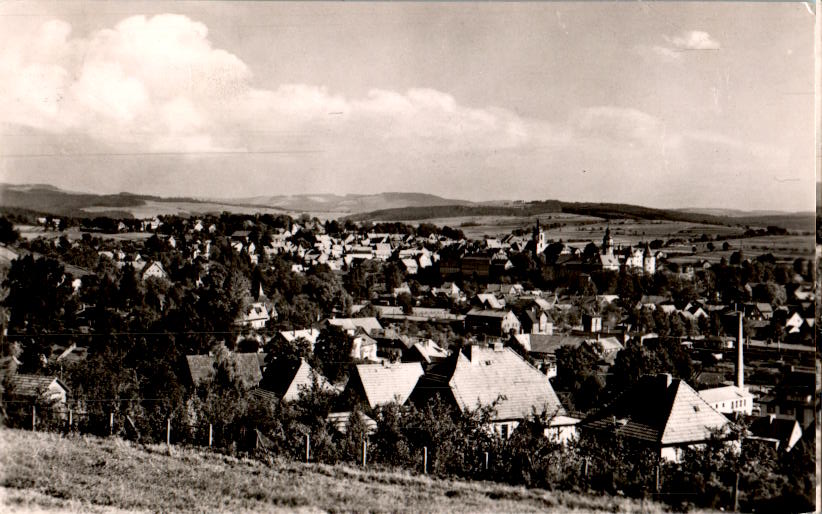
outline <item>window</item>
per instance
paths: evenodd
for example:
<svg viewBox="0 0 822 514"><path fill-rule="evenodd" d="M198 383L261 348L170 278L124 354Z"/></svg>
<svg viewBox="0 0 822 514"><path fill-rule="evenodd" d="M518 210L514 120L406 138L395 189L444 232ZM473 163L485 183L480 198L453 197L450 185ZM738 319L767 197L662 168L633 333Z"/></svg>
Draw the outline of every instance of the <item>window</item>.
<svg viewBox="0 0 822 514"><path fill-rule="evenodd" d="M509 432L509 428L507 424L503 424L501 428L502 436L505 439L509 438L508 437Z"/></svg>

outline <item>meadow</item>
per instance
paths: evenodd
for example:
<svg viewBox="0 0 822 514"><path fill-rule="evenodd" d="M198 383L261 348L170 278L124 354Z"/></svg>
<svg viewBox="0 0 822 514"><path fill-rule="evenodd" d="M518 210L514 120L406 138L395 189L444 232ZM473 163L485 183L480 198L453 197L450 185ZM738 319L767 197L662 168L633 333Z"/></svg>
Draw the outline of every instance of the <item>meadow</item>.
<svg viewBox="0 0 822 514"><path fill-rule="evenodd" d="M172 446L171 452L163 445L139 445L119 439L0 429L0 506L4 512L384 512L640 512L655 513L667 511L661 503L615 497L529 489L486 482L474 482L444 479L392 470L366 470L348 465L307 464L273 458L267 463L254 459L229 456L204 450Z"/></svg>

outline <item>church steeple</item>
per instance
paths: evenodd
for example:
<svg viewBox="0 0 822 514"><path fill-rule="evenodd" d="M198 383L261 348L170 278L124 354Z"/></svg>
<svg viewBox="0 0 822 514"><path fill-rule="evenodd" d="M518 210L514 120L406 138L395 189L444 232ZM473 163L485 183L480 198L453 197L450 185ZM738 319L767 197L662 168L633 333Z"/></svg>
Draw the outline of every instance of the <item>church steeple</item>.
<svg viewBox="0 0 822 514"><path fill-rule="evenodd" d="M609 225L606 229L605 234L603 238L602 250L602 254L613 256L613 240L610 231Z"/></svg>

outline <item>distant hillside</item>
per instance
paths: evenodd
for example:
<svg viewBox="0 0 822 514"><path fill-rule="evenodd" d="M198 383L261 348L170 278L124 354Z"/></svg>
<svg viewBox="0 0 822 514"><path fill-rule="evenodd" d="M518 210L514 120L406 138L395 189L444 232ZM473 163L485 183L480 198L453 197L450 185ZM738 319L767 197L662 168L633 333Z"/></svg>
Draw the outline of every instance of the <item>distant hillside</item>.
<svg viewBox="0 0 822 514"><path fill-rule="evenodd" d="M213 203L194 198L180 197L167 198L148 195L138 195L125 192L105 195L90 193L69 192L49 185L37 184L30 185L0 184L0 207L7 209L23 209L27 211L60 216L87 217L107 216L121 218L134 217L134 212L146 212L146 216L152 216L156 213L174 212L178 211L182 214L189 212L220 212L224 210L231 211L233 206L246 210L256 208L281 210L270 206L259 206L251 204ZM164 208L141 209L151 203L162 204Z"/></svg>
<svg viewBox="0 0 822 514"><path fill-rule="evenodd" d="M813 231L814 218L811 213L740 216L717 215L683 210L659 209L625 204L564 202L553 200L539 202L526 202L509 205L441 205L427 208L415 207L385 209L349 216L349 219L357 221L416 221L428 219L473 216L503 216L526 217L550 213L566 213L591 216L607 219L619 219L623 218L676 221L720 225L764 226L773 225L792 230Z"/></svg>
<svg viewBox="0 0 822 514"><path fill-rule="evenodd" d="M421 193L406 193L394 192L366 195L341 195L321 194L317 195L265 196L231 199L210 199L179 197L166 198L157 196L122 193L106 195L65 191L50 185L38 184L15 185L9 184L0 184L0 208L21 208L46 214L81 217L98 216L109 216L128 217L136 214L140 216L169 213L190 214L206 212L248 212L252 209L300 212L324 212L340 214L352 214L394 207L427 207L437 205L463 205L471 202Z"/></svg>
<svg viewBox="0 0 822 514"><path fill-rule="evenodd" d="M427 207L441 205L466 205L472 203L464 200L442 198L435 195L420 193L387 192L378 194L358 195L310 194L298 195L260 196L230 200L235 203L274 206L287 210L307 212L359 213L394 208L419 207Z"/></svg>
<svg viewBox="0 0 822 514"><path fill-rule="evenodd" d="M24 185L0 184L0 209L17 209L62 216L85 217L107 216L114 217L150 217L160 214L195 215L226 211L238 213L270 212L309 213L321 216L326 212L330 218L343 217L354 220L389 221L416 221L428 219L473 216L499 216L528 217L550 213L568 213L609 219L628 218L679 221L696 223L761 227L773 225L792 230L814 231L815 221L813 213L783 213L728 211L717 209L657 209L626 204L561 202L556 200L534 201L496 201L479 203L445 198L430 194L393 192L364 195L335 195L331 194L279 196L261 196L232 199L210 199L179 197L167 198L149 195L138 195L126 192L106 195L66 191L44 184Z"/></svg>

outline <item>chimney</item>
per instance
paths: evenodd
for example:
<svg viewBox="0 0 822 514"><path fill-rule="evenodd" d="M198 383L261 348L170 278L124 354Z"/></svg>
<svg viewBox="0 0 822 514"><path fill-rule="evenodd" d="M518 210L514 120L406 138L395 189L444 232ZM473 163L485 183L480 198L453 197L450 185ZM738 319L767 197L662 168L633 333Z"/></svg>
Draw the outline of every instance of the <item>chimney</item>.
<svg viewBox="0 0 822 514"><path fill-rule="evenodd" d="M666 389L671 386L672 380L672 375L669 373L658 373L657 377L660 383L665 385Z"/></svg>
<svg viewBox="0 0 822 514"><path fill-rule="evenodd" d="M737 350L736 375L736 386L740 389L744 389L744 373L743 350L743 314L740 310L738 314L738 327Z"/></svg>

